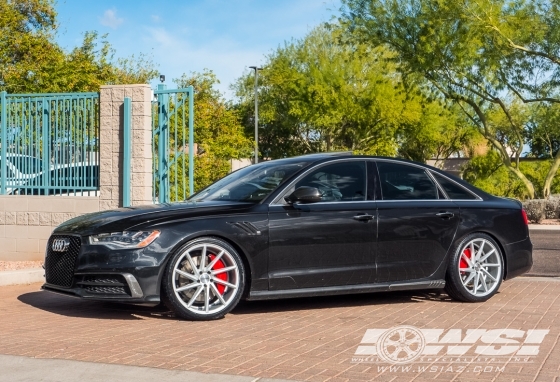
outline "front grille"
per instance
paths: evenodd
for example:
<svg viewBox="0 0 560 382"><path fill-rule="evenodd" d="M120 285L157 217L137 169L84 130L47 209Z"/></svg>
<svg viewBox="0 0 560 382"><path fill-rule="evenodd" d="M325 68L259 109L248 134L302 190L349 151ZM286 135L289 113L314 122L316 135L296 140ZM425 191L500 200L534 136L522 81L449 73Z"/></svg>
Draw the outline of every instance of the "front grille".
<svg viewBox="0 0 560 382"><path fill-rule="evenodd" d="M77 257L80 251L81 244L81 240L79 237L63 235L52 235L49 240L47 246L45 264L45 270L46 282L49 284L65 287L71 287L74 274L74 269ZM62 252L53 251L52 244L55 239L66 239L70 241L70 244L66 250Z"/></svg>
<svg viewBox="0 0 560 382"><path fill-rule="evenodd" d="M126 289L122 286L85 286L84 289L91 293L105 294L128 295L125 290Z"/></svg>

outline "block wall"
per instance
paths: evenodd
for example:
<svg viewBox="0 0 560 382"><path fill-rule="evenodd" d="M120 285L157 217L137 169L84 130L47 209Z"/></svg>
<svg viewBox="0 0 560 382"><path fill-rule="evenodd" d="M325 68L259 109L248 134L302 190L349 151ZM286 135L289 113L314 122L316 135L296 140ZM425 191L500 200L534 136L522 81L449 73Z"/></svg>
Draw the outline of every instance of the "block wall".
<svg viewBox="0 0 560 382"><path fill-rule="evenodd" d="M152 147L151 110L152 92L149 85L112 85L100 87L100 189L96 197L84 196L46 196L0 195L0 261L14 261L43 260L47 241L54 228L68 219L87 213L122 207L123 189L122 167L123 159L123 109L124 97L130 97L132 101L132 113L131 117L132 129L132 156L131 205L152 204Z"/></svg>

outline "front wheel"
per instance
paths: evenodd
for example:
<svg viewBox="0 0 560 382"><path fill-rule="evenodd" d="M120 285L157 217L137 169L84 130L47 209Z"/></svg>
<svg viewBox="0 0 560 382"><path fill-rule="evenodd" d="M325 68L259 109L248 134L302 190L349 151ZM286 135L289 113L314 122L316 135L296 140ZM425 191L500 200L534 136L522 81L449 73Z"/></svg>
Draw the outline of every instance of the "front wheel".
<svg viewBox="0 0 560 382"><path fill-rule="evenodd" d="M245 276L243 263L238 253L227 242L214 238L207 237L193 240L182 247L173 255L168 264L163 279L163 299L166 305L177 315L183 318L194 320L211 320L221 318L235 307L239 301L243 292Z"/></svg>
<svg viewBox="0 0 560 382"><path fill-rule="evenodd" d="M504 272L503 259L502 254L498 245L494 239L485 234L480 233L476 233L467 236L456 246L448 267L446 279L446 292L454 299L467 302L482 302L487 300L497 292L502 281Z"/></svg>

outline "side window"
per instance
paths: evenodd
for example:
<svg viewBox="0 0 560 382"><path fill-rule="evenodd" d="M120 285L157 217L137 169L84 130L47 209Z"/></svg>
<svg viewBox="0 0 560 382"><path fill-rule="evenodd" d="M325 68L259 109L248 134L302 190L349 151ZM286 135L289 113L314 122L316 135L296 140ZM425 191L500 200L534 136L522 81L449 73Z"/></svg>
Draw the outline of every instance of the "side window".
<svg viewBox="0 0 560 382"><path fill-rule="evenodd" d="M437 181L447 194L450 199L463 200L472 200L477 199L476 196L462 187L442 176L436 173L432 172Z"/></svg>
<svg viewBox="0 0 560 382"><path fill-rule="evenodd" d="M322 202L353 201L363 201L366 197L366 167L364 161L356 161L354 162L340 162L323 166L311 172L298 181L295 186L296 189L303 186L314 187L318 188L322 192Z"/></svg>
<svg viewBox="0 0 560 382"><path fill-rule="evenodd" d="M438 199L438 190L436 185L428 175L425 170L417 167L389 162L377 161L383 200L413 200Z"/></svg>

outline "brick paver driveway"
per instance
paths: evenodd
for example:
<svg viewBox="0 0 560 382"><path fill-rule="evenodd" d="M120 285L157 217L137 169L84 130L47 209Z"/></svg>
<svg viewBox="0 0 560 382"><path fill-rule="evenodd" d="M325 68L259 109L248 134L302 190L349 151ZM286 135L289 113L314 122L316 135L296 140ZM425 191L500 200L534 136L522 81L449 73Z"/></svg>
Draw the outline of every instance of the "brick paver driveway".
<svg viewBox="0 0 560 382"><path fill-rule="evenodd" d="M503 284L499 294L483 304L467 304L450 301L447 296L434 293L408 292L243 303L224 319L212 322L188 322L169 317L164 311L140 307L89 302L39 291L39 285L0 287L0 353L33 357L68 359L242 375L318 381L368 380L397 381L451 380L462 381L560 381L560 281L556 279L519 278ZM518 339L503 337L502 343L495 341L495 348L531 342L525 339L529 329L549 329L535 356L467 357L438 357L450 351L445 339L439 339L442 349L437 357L428 357L406 364L382 363L378 357L356 358L355 353L368 329L385 329L399 325L408 325L423 329L444 329L444 336L451 345L454 335L445 335L450 328L460 329L463 339L467 329L519 329ZM472 355L475 347L469 347L467 354Z"/></svg>

